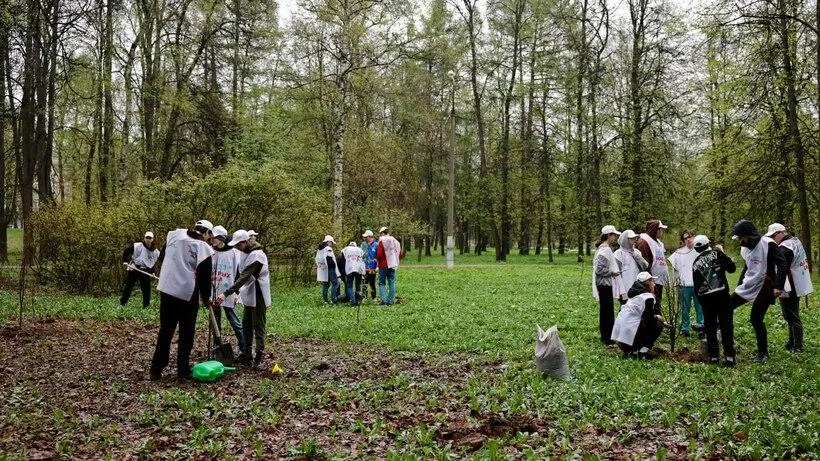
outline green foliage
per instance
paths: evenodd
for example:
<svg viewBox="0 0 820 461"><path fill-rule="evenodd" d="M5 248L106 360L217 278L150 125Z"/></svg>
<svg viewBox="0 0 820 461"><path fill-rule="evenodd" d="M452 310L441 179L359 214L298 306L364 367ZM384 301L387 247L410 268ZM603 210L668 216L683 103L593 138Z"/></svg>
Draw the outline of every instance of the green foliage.
<svg viewBox="0 0 820 461"><path fill-rule="evenodd" d="M87 207L78 201L42 208L32 217L38 268L43 280L70 292L102 294L118 290L123 272L120 260L123 250L134 241L139 241L146 230L156 233L158 247L163 244L166 232L181 227L190 227L198 219L208 219L232 231L237 228L254 229L261 233L260 240L268 254L274 278L283 283L303 282L311 277L312 260L309 256L316 241L320 240L323 229L327 227L319 191L298 186L283 170L272 165L257 165L250 162L246 165L232 165L200 179L182 178L167 182L149 181L132 188L119 204Z"/></svg>

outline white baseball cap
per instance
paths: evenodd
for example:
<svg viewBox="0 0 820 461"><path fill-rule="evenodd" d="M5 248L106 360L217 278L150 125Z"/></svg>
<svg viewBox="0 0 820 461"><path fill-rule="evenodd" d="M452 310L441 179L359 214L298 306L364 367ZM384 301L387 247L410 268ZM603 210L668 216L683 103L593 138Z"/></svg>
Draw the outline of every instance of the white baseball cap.
<svg viewBox="0 0 820 461"><path fill-rule="evenodd" d="M770 237L776 233L779 232L786 232L786 230L785 226L779 223L774 223L770 225L769 224L766 234L763 234L767 237Z"/></svg>
<svg viewBox="0 0 820 461"><path fill-rule="evenodd" d="M250 237L246 230L239 229L233 233L231 241L227 244L230 246L234 246L239 243L244 241L248 241Z"/></svg>
<svg viewBox="0 0 820 461"><path fill-rule="evenodd" d="M216 237L222 237L227 238L227 230L223 226L219 225L213 227L212 234Z"/></svg>
<svg viewBox="0 0 820 461"><path fill-rule="evenodd" d="M212 231L214 226L213 225L210 221L203 219L204 220L200 220L195 223L195 227L202 227L210 231Z"/></svg>
<svg viewBox="0 0 820 461"><path fill-rule="evenodd" d="M149 231L148 231L144 234L144 238L151 237L149 238L154 238L154 236L153 232Z"/></svg>
<svg viewBox="0 0 820 461"><path fill-rule="evenodd" d="M620 235L622 233L618 231L617 231L614 225L605 225L601 230L601 235L605 235L612 234Z"/></svg>
<svg viewBox="0 0 820 461"><path fill-rule="evenodd" d="M373 231L368 229L362 235L362 237L372 237L374 236Z"/></svg>
<svg viewBox="0 0 820 461"><path fill-rule="evenodd" d="M697 247L704 247L708 246L710 242L709 238L705 235L700 234L702 235L696 235L694 238L694 246Z"/></svg>
<svg viewBox="0 0 820 461"><path fill-rule="evenodd" d="M668 227L668 226L663 224L662 221L658 220L658 227L661 229L667 229Z"/></svg>
<svg viewBox="0 0 820 461"><path fill-rule="evenodd" d="M383 234L388 232L388 228L386 227L381 227L379 230L379 234Z"/></svg>
<svg viewBox="0 0 820 461"><path fill-rule="evenodd" d="M256 236L260 235L254 230L252 229L247 231L249 236Z"/></svg>
<svg viewBox="0 0 820 461"><path fill-rule="evenodd" d="M627 229L622 233L627 235L625 236L629 239L638 237L638 233L637 235L632 229Z"/></svg>
<svg viewBox="0 0 820 461"><path fill-rule="evenodd" d="M325 235L323 242L324 243L330 242L334 244L336 243L334 239L331 235Z"/></svg>
<svg viewBox="0 0 820 461"><path fill-rule="evenodd" d="M644 272L640 272L637 276L637 281L641 282L645 282L651 279L657 279L657 277L651 275L649 272L643 271Z"/></svg>

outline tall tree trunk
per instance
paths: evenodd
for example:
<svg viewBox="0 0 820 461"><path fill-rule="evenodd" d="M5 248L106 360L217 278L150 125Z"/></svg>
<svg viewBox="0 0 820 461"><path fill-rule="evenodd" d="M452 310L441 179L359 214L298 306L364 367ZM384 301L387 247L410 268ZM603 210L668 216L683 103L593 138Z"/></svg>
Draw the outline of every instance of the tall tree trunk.
<svg viewBox="0 0 820 461"><path fill-rule="evenodd" d="M99 180L99 190L101 202L107 202L109 197L110 162L113 142L113 129L114 121L112 79L111 75L113 58L113 0L100 0L100 6L105 15L103 25L104 29L100 35L101 47L100 45L102 93L103 103L102 128L102 136L100 145L99 170L98 174Z"/></svg>
<svg viewBox="0 0 820 461"><path fill-rule="evenodd" d="M587 159L586 153L585 136L586 121L584 99L584 88L587 69L589 46L587 40L588 0L581 0L581 26L578 49L578 67L576 79L575 96L576 111L575 115L576 125L575 139L576 143L576 152L575 173L576 193L575 197L578 249L578 257L582 258L585 244L589 237L588 233L587 194L588 185L585 172Z"/></svg>
<svg viewBox="0 0 820 461"><path fill-rule="evenodd" d="M127 161L130 156L130 138L133 104L133 86L132 77L134 61L137 47L139 42L136 38L130 46L124 66L124 93L125 99L122 132L122 145L119 157L119 163L118 186L120 191L125 189L127 170Z"/></svg>
<svg viewBox="0 0 820 461"><path fill-rule="evenodd" d="M795 52L791 43L791 37L795 34L790 28L791 20L785 17L791 13L787 7L786 0L778 0L778 11L781 17L778 21L782 63L784 69L787 101L785 109L788 135L786 147L795 159L795 172L794 176L800 226L800 237L806 251L809 267L813 267L813 261L810 223L805 174L805 158L807 153L803 144L798 123L797 97L795 81L795 72L793 66Z"/></svg>
<svg viewBox="0 0 820 461"><path fill-rule="evenodd" d="M511 108L517 73L519 66L521 24L524 8L524 0L518 0L515 4L513 31L513 55L509 81L504 95L502 129L500 148L501 165L501 185L502 189L501 198L501 227L500 232L501 248L496 247L496 261L505 261L510 249L510 236L512 225L509 209L510 195L509 188L510 158L510 142Z"/></svg>
<svg viewBox="0 0 820 461"><path fill-rule="evenodd" d="M8 39L10 24L8 20L9 16L7 12L7 2L0 9L0 262L6 262L8 258L8 226L10 218L6 203L6 120L7 116L5 100L6 101L5 91L6 85L6 63L9 56Z"/></svg>

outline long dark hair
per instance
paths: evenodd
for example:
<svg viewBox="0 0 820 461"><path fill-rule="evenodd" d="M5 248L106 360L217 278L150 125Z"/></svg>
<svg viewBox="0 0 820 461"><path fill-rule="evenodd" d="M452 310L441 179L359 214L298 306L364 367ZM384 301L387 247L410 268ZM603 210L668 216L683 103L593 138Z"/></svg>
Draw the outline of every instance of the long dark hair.
<svg viewBox="0 0 820 461"><path fill-rule="evenodd" d="M610 233L606 234L601 234L598 240L596 241L595 246L598 247L603 243L607 241L610 235L613 235Z"/></svg>

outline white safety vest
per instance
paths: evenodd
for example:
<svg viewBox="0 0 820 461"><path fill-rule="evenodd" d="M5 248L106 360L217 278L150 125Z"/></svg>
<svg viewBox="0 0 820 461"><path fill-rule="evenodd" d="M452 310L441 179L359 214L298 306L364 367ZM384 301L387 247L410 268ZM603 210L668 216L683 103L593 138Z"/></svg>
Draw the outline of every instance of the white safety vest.
<svg viewBox="0 0 820 461"><path fill-rule="evenodd" d="M399 258L401 247L397 239L390 235L384 235L379 238L379 242L383 247L388 267L392 269L399 267Z"/></svg>
<svg viewBox="0 0 820 461"><path fill-rule="evenodd" d="M363 257L364 253L362 249L357 246L351 246L349 245L342 249L342 253L345 258L345 270L346 274L359 273L364 273L364 262Z"/></svg>
<svg viewBox="0 0 820 461"><path fill-rule="evenodd" d="M620 248L614 252L615 259L620 262L621 273L620 276L624 289L628 290L633 285L637 278L637 275L640 271L637 263L632 253L624 248Z"/></svg>
<svg viewBox="0 0 820 461"><path fill-rule="evenodd" d="M328 267L326 258L330 257L335 259L335 255L331 246L327 246L316 251L315 262L317 269L317 282L328 282ZM340 277L340 273L337 264L335 272L337 277Z"/></svg>
<svg viewBox="0 0 820 461"><path fill-rule="evenodd" d="M650 274L658 278L654 281L658 285L664 286L668 284L669 278L665 255L665 248L663 242L654 239L645 233L641 233L640 238L647 243L654 258L650 262Z"/></svg>
<svg viewBox="0 0 820 461"><path fill-rule="evenodd" d="M212 293L218 295L224 293L234 284L241 260L240 251L236 249L231 249L226 251L216 251L212 258L212 286L213 284ZM222 306L230 308L235 307L237 295L233 293L222 302ZM215 298L212 295L211 299Z"/></svg>
<svg viewBox="0 0 820 461"><path fill-rule="evenodd" d="M621 308L619 313L614 323L611 338L612 340L632 346L644 312L646 301L650 299L654 299L654 293L643 293L630 299Z"/></svg>
<svg viewBox="0 0 820 461"><path fill-rule="evenodd" d="M768 243L773 241L771 238L763 236L759 241L755 248L751 249L741 246L741 255L745 261L746 269L742 283L735 288L735 293L745 300L750 302L756 299L765 282L767 270Z"/></svg>
<svg viewBox="0 0 820 461"><path fill-rule="evenodd" d="M140 268L145 268L152 269L156 263L160 253L158 249L152 250L148 249L142 242L135 242L133 245L134 250L133 251L132 260L135 265Z"/></svg>
<svg viewBox="0 0 820 461"><path fill-rule="evenodd" d="M792 293L798 297L803 297L813 292L813 288L806 253L802 244L797 238L793 237L781 242L780 245L793 251L794 257L789 268L794 287L792 287L788 277L781 297L789 297Z"/></svg>
<svg viewBox="0 0 820 461"><path fill-rule="evenodd" d="M240 289L239 293L243 303L246 306L261 307L260 301L267 307L271 305L271 296L269 274L268 259L262 248L243 255L239 270L240 273L253 263L258 261L263 264L258 276L252 276L250 280L244 285ZM256 288L257 282L262 293L263 299L258 301L256 298Z"/></svg>
<svg viewBox="0 0 820 461"><path fill-rule="evenodd" d="M198 265L213 255L214 251L210 245L203 241L189 237L186 229L176 229L168 233L166 238L165 255L158 285L158 290L163 293L187 301L192 298L196 284L196 270Z"/></svg>
<svg viewBox="0 0 820 461"><path fill-rule="evenodd" d="M694 249L690 249L684 246L675 251L669 258L669 260L677 276L675 283L680 286L689 287L694 287L694 281L692 267L695 259L697 258L698 254Z"/></svg>

